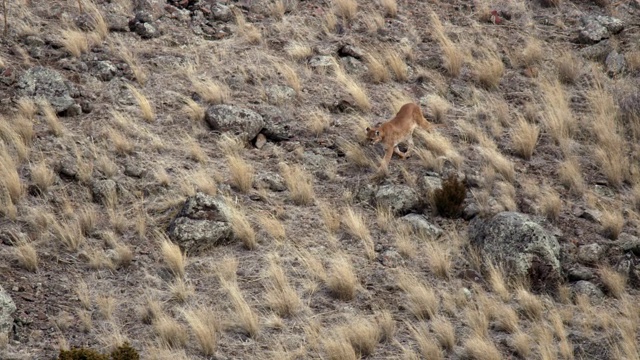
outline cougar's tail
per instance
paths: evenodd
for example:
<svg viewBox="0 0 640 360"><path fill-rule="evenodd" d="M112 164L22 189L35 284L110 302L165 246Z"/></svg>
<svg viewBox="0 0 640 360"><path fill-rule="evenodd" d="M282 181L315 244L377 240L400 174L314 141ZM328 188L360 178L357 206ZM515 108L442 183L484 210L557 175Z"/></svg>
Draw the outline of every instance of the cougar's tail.
<svg viewBox="0 0 640 360"><path fill-rule="evenodd" d="M430 131L433 127L433 125L424 118L422 110L420 106L419 105L413 115L416 122L420 127L428 131Z"/></svg>

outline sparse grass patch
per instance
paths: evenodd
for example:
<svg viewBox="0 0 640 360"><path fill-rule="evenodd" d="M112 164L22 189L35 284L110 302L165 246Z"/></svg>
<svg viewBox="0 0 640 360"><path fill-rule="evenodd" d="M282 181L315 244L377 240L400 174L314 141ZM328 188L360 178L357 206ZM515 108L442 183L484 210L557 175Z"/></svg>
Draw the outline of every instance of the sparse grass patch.
<svg viewBox="0 0 640 360"><path fill-rule="evenodd" d="M147 76L144 69L144 66L139 64L139 61L135 53L131 50L131 46L128 46L118 41L110 45L113 52L119 54L122 60L125 61L131 70L136 81L139 85L143 85L147 81Z"/></svg>
<svg viewBox="0 0 640 360"><path fill-rule="evenodd" d="M443 279L449 279L452 267L451 256L448 244L432 241L426 241L424 244L424 252L426 256L428 266L431 272Z"/></svg>
<svg viewBox="0 0 640 360"><path fill-rule="evenodd" d="M384 83L390 80L390 74L388 69L385 65L384 60L378 53L371 50L366 54L364 59L366 63L368 71L368 76L371 82L378 84L379 83Z"/></svg>
<svg viewBox="0 0 640 360"><path fill-rule="evenodd" d="M447 113L451 107L451 105L448 101L436 94L432 94L427 96L427 111L429 115L430 115L434 122L442 124L446 122L446 117Z"/></svg>
<svg viewBox="0 0 640 360"><path fill-rule="evenodd" d="M164 234L160 234L159 238L161 242L161 251L163 259L168 269L173 273L176 278L183 278L185 274L186 260L186 254L184 254L177 244L172 243Z"/></svg>
<svg viewBox="0 0 640 360"><path fill-rule="evenodd" d="M398 12L398 8L397 1L395 0L380 0L379 2L382 7L384 12L386 16L394 18L396 17Z"/></svg>
<svg viewBox="0 0 640 360"><path fill-rule="evenodd" d="M354 164L359 167L371 169L375 169L377 166L376 162L368 156L363 147L356 143L352 141L348 140L344 140L339 143L340 148L344 153L348 160Z"/></svg>
<svg viewBox="0 0 640 360"><path fill-rule="evenodd" d="M140 109L141 115L144 120L148 122L153 122L155 119L155 113L152 105L145 95L132 85L130 84L125 84L138 104Z"/></svg>
<svg viewBox="0 0 640 360"><path fill-rule="evenodd" d="M195 291L194 287L190 283L186 281L181 278L175 278L169 285L169 291L171 294L171 298L179 303L185 303L188 299L194 295Z"/></svg>
<svg viewBox="0 0 640 360"><path fill-rule="evenodd" d="M32 243L30 242L23 241L19 242L15 248L15 255L20 265L27 270L33 272L37 272L39 262L39 258L37 253Z"/></svg>
<svg viewBox="0 0 640 360"><path fill-rule="evenodd" d="M369 229L361 213L357 212L351 207L347 207L343 212L344 216L342 221L346 228L346 231L351 235L361 240L365 249L365 253L368 259L371 260L375 259L376 255L374 247L374 243L369 231Z"/></svg>
<svg viewBox="0 0 640 360"><path fill-rule="evenodd" d="M561 184L570 190L572 194L579 196L583 194L585 190L585 185L580 166L578 159L574 157L570 157L570 158L564 161L559 165L558 172Z"/></svg>
<svg viewBox="0 0 640 360"><path fill-rule="evenodd" d="M478 336L473 336L464 342L464 351L466 355L469 359L478 360L496 360L503 359L499 351L490 339Z"/></svg>
<svg viewBox="0 0 640 360"><path fill-rule="evenodd" d="M288 64L284 62L280 61L275 63L274 64L280 75L281 74L288 86L292 88L296 93L297 97L301 95L302 85L299 77L297 73L293 67Z"/></svg>
<svg viewBox="0 0 640 360"><path fill-rule="evenodd" d="M286 233L285 228L280 220L275 217L271 215L264 214L259 217L259 221L261 224L263 229L276 241L281 242L286 239Z"/></svg>
<svg viewBox="0 0 640 360"><path fill-rule="evenodd" d="M297 165L290 166L285 163L280 163L279 165L281 174L290 193L291 200L297 205L309 205L313 204L315 197L315 193L313 187L313 180L312 175L308 173L301 167Z"/></svg>
<svg viewBox="0 0 640 360"><path fill-rule="evenodd" d="M489 282L492 289L500 298L503 301L508 301L510 297L510 294L505 281L505 277L504 272L502 268L493 264L494 263L489 263L488 266L489 278Z"/></svg>
<svg viewBox="0 0 640 360"><path fill-rule="evenodd" d="M309 115L308 120L308 124L309 128L314 135L318 136L321 134L329 127L331 120L327 113L319 109L312 111Z"/></svg>
<svg viewBox="0 0 640 360"><path fill-rule="evenodd" d="M326 338L322 341L325 354L329 360L355 360L359 359L349 340L343 336L338 336L334 335Z"/></svg>
<svg viewBox="0 0 640 360"><path fill-rule="evenodd" d="M358 4L356 0L332 0L332 5L334 13L338 16L343 18L344 21L348 22L352 22L355 18L358 11Z"/></svg>
<svg viewBox="0 0 640 360"><path fill-rule="evenodd" d="M116 298L106 295L101 295L96 297L96 304L100 317L105 320L112 320L115 311L118 304Z"/></svg>
<svg viewBox="0 0 640 360"><path fill-rule="evenodd" d="M627 281L626 276L607 266L601 266L599 269L600 278L608 294L617 299L621 298L625 291L626 281Z"/></svg>
<svg viewBox="0 0 640 360"><path fill-rule="evenodd" d="M185 346L188 340L187 333L182 325L178 321L163 313L158 316L153 322L153 328L158 338L159 342L169 348L181 348Z"/></svg>
<svg viewBox="0 0 640 360"><path fill-rule="evenodd" d="M562 200L558 192L549 186L543 186L538 195L537 204L539 213L547 217L551 221L555 221L558 217L562 208Z"/></svg>
<svg viewBox="0 0 640 360"><path fill-rule="evenodd" d="M528 335L521 331L519 331L512 335L511 342L511 346L516 353L520 356L527 359L530 355L532 350L532 338Z"/></svg>
<svg viewBox="0 0 640 360"><path fill-rule="evenodd" d="M294 315L301 309L302 303L300 298L293 287L291 285L282 267L272 255L272 257L269 262L268 276L269 278L269 285L267 289L266 299L269 307L273 310L280 316L285 317L289 317Z"/></svg>
<svg viewBox="0 0 640 360"><path fill-rule="evenodd" d="M438 15L432 11L429 15L433 29L434 35L440 46L443 55L443 65L448 74L452 77L456 77L460 75L462 67L464 63L465 57L464 53L449 39L444 30L444 27L441 22Z"/></svg>
<svg viewBox="0 0 640 360"><path fill-rule="evenodd" d="M233 200L227 198L226 203L230 210L229 217L233 233L236 238L242 241L243 244L247 249L252 250L257 248L258 244L255 231L250 222L245 210L233 203Z"/></svg>
<svg viewBox="0 0 640 360"><path fill-rule="evenodd" d="M183 110L189 117L193 121L197 123L201 123L205 118L205 110L202 106L192 99L188 97L183 97L182 99L185 104Z"/></svg>
<svg viewBox="0 0 640 360"><path fill-rule="evenodd" d="M485 160L496 172L502 176L504 180L510 183L514 183L516 174L515 171L514 164L496 149L483 147L479 149Z"/></svg>
<svg viewBox="0 0 640 360"><path fill-rule="evenodd" d="M327 229L331 234L335 233L339 229L340 225L340 218L339 214L335 211L336 209L329 204L321 200L318 205L322 218Z"/></svg>
<svg viewBox="0 0 640 360"><path fill-rule="evenodd" d="M526 45L521 54L520 59L524 66L529 67L538 63L543 59L544 53L540 41L535 38L528 38Z"/></svg>
<svg viewBox="0 0 640 360"><path fill-rule="evenodd" d="M228 268L219 270L219 276L222 287L226 290L237 318L237 324L239 328L249 336L254 338L258 335L260 328L258 315L254 312L244 298L241 291L238 286L235 275L237 265L237 261L235 259L223 265Z"/></svg>
<svg viewBox="0 0 640 360"><path fill-rule="evenodd" d="M55 183L56 176L53 170L49 168L45 161L42 161L37 164L30 166L30 173L31 179L36 187L42 192L44 193Z"/></svg>
<svg viewBox="0 0 640 360"><path fill-rule="evenodd" d="M293 59L298 61L303 60L309 58L313 55L313 50L307 43L293 41L288 44L285 49L286 53Z"/></svg>
<svg viewBox="0 0 640 360"><path fill-rule="evenodd" d="M572 51L566 51L559 56L556 60L556 65L557 77L559 81L565 84L574 84L580 75L582 66L580 61Z"/></svg>
<svg viewBox="0 0 640 360"><path fill-rule="evenodd" d="M246 39L249 44L258 45L262 40L262 33L257 27L252 24L247 22L242 12L238 9L234 9L233 14L234 12L235 19L238 29L238 34L242 35Z"/></svg>
<svg viewBox="0 0 640 360"><path fill-rule="evenodd" d="M400 53L392 49L386 52L385 55L386 64L391 70L393 74L396 81L403 82L407 81L408 77L408 68L400 54Z"/></svg>
<svg viewBox="0 0 640 360"><path fill-rule="evenodd" d="M52 134L57 137L60 137L64 135L64 130L65 130L63 125L60 121L57 115L55 110L48 101L42 100L39 104L42 111L44 115L45 121L49 127Z"/></svg>
<svg viewBox="0 0 640 360"><path fill-rule="evenodd" d="M601 220L603 235L608 238L613 240L617 239L620 234L621 233L625 223L624 217L621 211L616 207L609 208L603 209L602 214Z"/></svg>
<svg viewBox="0 0 640 360"><path fill-rule="evenodd" d="M516 298L521 309L523 314L528 318L533 321L537 321L541 318L544 308L543 304L539 298L535 295L523 288L519 288L516 293Z"/></svg>
<svg viewBox="0 0 640 360"><path fill-rule="evenodd" d="M206 102L210 104L222 104L228 102L230 98L230 89L224 84L218 83L210 79L206 79L202 80L192 76L190 80L193 90Z"/></svg>
<svg viewBox="0 0 640 360"><path fill-rule="evenodd" d="M441 350L436 341L434 341L427 328L423 325L414 326L410 325L409 328L418 346L419 351L423 358L426 359L440 360L444 358L443 357Z"/></svg>
<svg viewBox="0 0 640 360"><path fill-rule="evenodd" d="M227 156L227 160L229 167L229 171L231 178L231 183L234 188L238 189L241 193L246 193L252 188L254 179L254 170L253 166L246 162L243 158L238 155L231 154Z"/></svg>
<svg viewBox="0 0 640 360"><path fill-rule="evenodd" d="M38 110L38 107L33 99L27 97L23 97L19 99L16 104L17 106L18 113L24 117L29 120L34 120Z"/></svg>
<svg viewBox="0 0 640 360"><path fill-rule="evenodd" d="M432 318L436 313L439 305L439 301L433 289L428 287L413 276L402 273L399 279L399 286L407 295L408 304L407 307L412 314L417 318L421 320L427 320Z"/></svg>
<svg viewBox="0 0 640 360"><path fill-rule="evenodd" d="M540 130L537 125L529 122L522 116L518 116L517 120L511 132L511 142L513 147L517 154L526 160L530 160L538 141Z"/></svg>
<svg viewBox="0 0 640 360"><path fill-rule="evenodd" d="M356 353L361 357L366 357L372 355L380 339L380 329L375 323L367 319L358 318L351 321L348 325L341 329L344 337L348 339Z"/></svg>
<svg viewBox="0 0 640 360"><path fill-rule="evenodd" d="M452 351L455 345L455 330L453 326L449 320L444 317L439 316L431 319L431 329L440 345L444 349L448 351Z"/></svg>
<svg viewBox="0 0 640 360"><path fill-rule="evenodd" d="M182 313L190 327L200 347L202 354L206 356L213 356L218 346L220 326L220 321L216 313L210 308L203 306L199 306L194 308L190 308L182 311Z"/></svg>
<svg viewBox="0 0 640 360"><path fill-rule="evenodd" d="M379 329L380 339L381 342L390 342L394 339L396 331L396 324L390 312L386 310L382 310L384 311L379 312L376 317L377 325Z"/></svg>
<svg viewBox="0 0 640 360"><path fill-rule="evenodd" d="M326 284L332 295L336 298L344 301L348 301L355 298L358 282L358 281L350 261L345 256L338 256L332 261L331 268L326 280Z"/></svg>
<svg viewBox="0 0 640 360"><path fill-rule="evenodd" d="M504 73L504 65L498 54L486 54L484 58L474 62L474 71L476 80L480 85L486 89L494 89L499 85Z"/></svg>
<svg viewBox="0 0 640 360"><path fill-rule="evenodd" d="M86 240L81 231L79 225L77 221L70 221L68 222L55 222L51 224L52 232L55 238L59 241L70 251L75 251L79 250L80 246L85 243Z"/></svg>
<svg viewBox="0 0 640 360"><path fill-rule="evenodd" d="M61 31L60 37L60 41L65 49L73 56L77 58L89 50L89 44L88 40L87 35L81 31L73 29L66 29Z"/></svg>
<svg viewBox="0 0 640 360"><path fill-rule="evenodd" d="M558 80L546 80L541 82L540 87L543 93L543 102L546 106L542 116L542 122L549 133L558 144L561 144L572 136L577 126L577 122L570 108L566 93Z"/></svg>
<svg viewBox="0 0 640 360"><path fill-rule="evenodd" d="M356 105L361 111L365 112L369 112L372 107L366 92L363 86L350 76L346 74L342 68L336 63L335 65L336 71L336 81L341 84L350 95L353 99ZM340 1L356 1L354 0L337 0Z"/></svg>

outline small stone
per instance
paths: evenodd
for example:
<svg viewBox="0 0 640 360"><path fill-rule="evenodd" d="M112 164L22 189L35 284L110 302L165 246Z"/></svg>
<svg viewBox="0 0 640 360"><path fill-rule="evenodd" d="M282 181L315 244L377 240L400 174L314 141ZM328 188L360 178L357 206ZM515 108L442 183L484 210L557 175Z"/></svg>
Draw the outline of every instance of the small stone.
<svg viewBox="0 0 640 360"><path fill-rule="evenodd" d="M387 250L380 255L380 259L382 264L387 267L394 268L399 266L403 264L403 260L402 257L397 251L393 250Z"/></svg>
<svg viewBox="0 0 640 360"><path fill-rule="evenodd" d="M365 52L360 48L356 46L348 44L343 46L338 50L338 55L342 57L352 57L359 60L363 60Z"/></svg>
<svg viewBox="0 0 640 360"><path fill-rule="evenodd" d="M320 55L322 56L316 56L312 57L309 61L309 65L312 69L325 71L331 69L335 66L335 63L333 57L329 56L324 56Z"/></svg>
<svg viewBox="0 0 640 360"><path fill-rule="evenodd" d="M588 281L580 280L573 285L573 290L574 294L579 295L584 295L588 296L592 303L597 304L601 302L604 297L604 293L594 284Z"/></svg>
<svg viewBox="0 0 640 360"><path fill-rule="evenodd" d="M583 263L590 264L594 264L598 262L604 250L602 246L598 244L594 243L593 244L583 245L578 248L578 259Z"/></svg>
<svg viewBox="0 0 640 360"><path fill-rule="evenodd" d="M621 233L615 243L625 252L631 252L637 256L640 256L640 238L634 236L627 233Z"/></svg>
<svg viewBox="0 0 640 360"><path fill-rule="evenodd" d="M145 172L144 168L141 167L136 164L131 163L126 163L124 173L126 176L138 178L144 177L143 176Z"/></svg>
<svg viewBox="0 0 640 360"><path fill-rule="evenodd" d="M261 149L266 144L267 140L266 136L264 134L260 133L261 134L258 134L256 138L255 143L256 148Z"/></svg>
<svg viewBox="0 0 640 360"><path fill-rule="evenodd" d="M586 209L584 211L580 217L588 220L594 222L599 223L601 222L602 214L600 211L591 209Z"/></svg>
<svg viewBox="0 0 640 360"><path fill-rule="evenodd" d="M77 116L81 114L82 114L82 106L76 103L68 107L65 111L60 114L62 116L70 117Z"/></svg>
<svg viewBox="0 0 640 360"><path fill-rule="evenodd" d="M624 55L619 53L615 49L606 57L605 61L605 65L607 72L608 76L613 76L618 74L622 72L626 65L626 63Z"/></svg>
<svg viewBox="0 0 640 360"><path fill-rule="evenodd" d="M78 171L77 163L75 159L71 157L68 157L61 160L58 166L58 173L63 177L75 179L77 175Z"/></svg>
<svg viewBox="0 0 640 360"><path fill-rule="evenodd" d="M230 8L218 2L217 2L212 6L211 11L211 17L215 20L219 21L226 22L233 20L233 14Z"/></svg>
<svg viewBox="0 0 640 360"><path fill-rule="evenodd" d="M117 73L117 68L112 62L108 61L98 61L95 65L95 76L99 79L103 81L109 81L114 78Z"/></svg>
<svg viewBox="0 0 640 360"><path fill-rule="evenodd" d="M428 222L424 215L416 214L409 214L399 219L412 227L416 232L422 233L434 240L438 239L443 233L443 230L439 228L439 227Z"/></svg>
<svg viewBox="0 0 640 360"><path fill-rule="evenodd" d="M480 213L480 209L478 205L473 203L468 205L463 209L462 214L462 218L465 220L470 220L472 219Z"/></svg>
<svg viewBox="0 0 640 360"><path fill-rule="evenodd" d="M296 91L292 88L288 86L275 85L267 88L266 93L268 102L275 105L282 104L296 97Z"/></svg>
<svg viewBox="0 0 640 360"><path fill-rule="evenodd" d="M575 264L570 268L568 269L567 273L569 281L589 280L594 279L595 275L592 269L579 264Z"/></svg>

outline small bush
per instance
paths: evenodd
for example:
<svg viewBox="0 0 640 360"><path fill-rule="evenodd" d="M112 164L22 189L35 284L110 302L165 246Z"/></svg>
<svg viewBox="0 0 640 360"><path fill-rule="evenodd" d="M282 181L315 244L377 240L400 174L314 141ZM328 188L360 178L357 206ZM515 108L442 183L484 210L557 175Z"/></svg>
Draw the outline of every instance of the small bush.
<svg viewBox="0 0 640 360"><path fill-rule="evenodd" d="M74 348L70 350L61 350L57 360L139 360L141 355L127 342L124 343L111 352L110 356L101 354L95 350L88 348Z"/></svg>
<svg viewBox="0 0 640 360"><path fill-rule="evenodd" d="M465 184L452 174L442 182L442 188L434 190L433 201L438 214L442 216L453 218L458 217L461 211L462 203L465 199L467 190Z"/></svg>

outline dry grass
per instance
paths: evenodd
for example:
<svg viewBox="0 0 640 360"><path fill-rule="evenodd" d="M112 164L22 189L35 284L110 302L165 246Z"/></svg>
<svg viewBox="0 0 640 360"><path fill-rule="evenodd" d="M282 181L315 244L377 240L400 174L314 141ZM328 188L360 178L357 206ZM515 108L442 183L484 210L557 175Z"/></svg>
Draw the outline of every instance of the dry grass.
<svg viewBox="0 0 640 360"><path fill-rule="evenodd" d="M241 331L253 338L257 336L260 330L260 327L258 315L254 312L244 298L235 278L235 273L237 266L237 259L227 264L229 268L224 270L220 270L219 276L222 287L226 290L237 318L237 325ZM224 274L226 271L227 275Z"/></svg>
<svg viewBox="0 0 640 360"><path fill-rule="evenodd" d="M464 351L466 355L469 359L478 360L494 360L503 359L499 351L493 343L489 339L477 336L473 336L464 342Z"/></svg>
<svg viewBox="0 0 640 360"><path fill-rule="evenodd" d="M231 224L232 230L236 239L241 240L246 249L252 250L256 249L258 245L256 234L249 219L246 214L246 211L233 202L230 198L226 198L226 203L229 208L229 212L228 216Z"/></svg>
<svg viewBox="0 0 640 360"><path fill-rule="evenodd" d="M182 100L185 104L183 110L188 116L191 120L197 123L202 123L205 118L205 109L198 103L192 99L188 97L183 97Z"/></svg>
<svg viewBox="0 0 640 360"><path fill-rule="evenodd" d="M323 341L323 347L326 355L329 360L355 360L359 359L349 340L346 337L333 335L335 336L326 337Z"/></svg>
<svg viewBox="0 0 640 360"><path fill-rule="evenodd" d="M313 186L313 180L312 175L307 172L301 167L297 165L290 166L285 163L280 163L279 165L281 174L289 191L289 195L294 204L299 205L309 205L313 204L315 198L315 194Z"/></svg>
<svg viewBox="0 0 640 360"><path fill-rule="evenodd" d="M542 48L541 43L538 39L534 38L528 38L526 45L519 57L520 62L525 66L528 67L532 66L542 61L544 53Z"/></svg>
<svg viewBox="0 0 640 360"><path fill-rule="evenodd" d="M342 221L345 226L347 233L361 240L363 244L367 258L371 260L375 259L376 257L373 240L369 231L369 228L360 212L356 212L353 208L347 207L343 213L344 215Z"/></svg>
<svg viewBox="0 0 640 360"><path fill-rule="evenodd" d="M545 111L543 112L542 121L547 131L558 144L562 144L572 136L577 126L577 122L570 108L566 93L558 80L546 80L541 82L540 87L543 92L543 100Z"/></svg>
<svg viewBox="0 0 640 360"><path fill-rule="evenodd" d="M562 209L563 202L558 192L552 188L548 186L544 186L539 192L537 201L538 209L539 213L544 216L551 221L555 221L558 217Z"/></svg>
<svg viewBox="0 0 640 360"><path fill-rule="evenodd" d="M344 140L339 143L340 148L344 153L348 160L355 165L367 169L373 169L377 168L377 164L372 158L368 156L363 147L356 143L348 140Z"/></svg>
<svg viewBox="0 0 640 360"><path fill-rule="evenodd" d="M163 345L169 348L180 348L186 345L188 338L186 329L179 322L168 315L164 314L160 314L153 322L153 328L158 338L158 341Z"/></svg>
<svg viewBox="0 0 640 360"><path fill-rule="evenodd" d="M488 338L489 322L489 317L490 313L486 307L484 299L480 298L478 300L477 306L473 306L466 309L465 314L465 319L468 326L470 330L474 336L478 336L484 338ZM487 295L481 294L482 298Z"/></svg>
<svg viewBox="0 0 640 360"><path fill-rule="evenodd" d="M450 276L452 268L450 249L450 244L432 241L425 239L423 250L426 257L428 267L435 275L443 279L448 279Z"/></svg>
<svg viewBox="0 0 640 360"><path fill-rule="evenodd" d="M396 227L394 234L396 248L399 254L405 258L412 259L416 257L417 253L417 248L413 241L414 234L409 227L401 226Z"/></svg>
<svg viewBox="0 0 640 360"><path fill-rule="evenodd" d="M163 234L159 236L162 256L164 262L169 270L173 273L176 278L183 278L185 274L185 270L187 259L185 255L181 250L178 245L171 242L164 234Z"/></svg>
<svg viewBox="0 0 640 360"><path fill-rule="evenodd" d="M32 272L36 272L38 268L39 262L39 258L34 246L32 242L20 241L15 248L15 255L17 260L21 267L27 270Z"/></svg>
<svg viewBox="0 0 640 360"><path fill-rule="evenodd" d="M510 297L509 291L505 282L505 278L503 269L491 263L488 264L489 279L489 283L493 291L499 296L502 301L508 301Z"/></svg>
<svg viewBox="0 0 640 360"><path fill-rule="evenodd" d="M558 174L561 184L570 190L571 193L578 196L583 194L585 190L585 184L579 162L576 157L572 157L560 163L558 170Z"/></svg>
<svg viewBox="0 0 640 360"><path fill-rule="evenodd" d="M77 221L70 221L68 222L55 222L51 224L51 229L53 234L55 238L59 241L70 251L78 251L83 244L84 244L86 240L82 233L79 225Z"/></svg>
<svg viewBox="0 0 640 360"><path fill-rule="evenodd" d="M380 328L373 322L367 319L362 318L358 318L349 322L349 324L341 329L340 329L344 337L348 339L356 353L361 357L366 357L372 355L376 347L380 340Z"/></svg>
<svg viewBox="0 0 640 360"><path fill-rule="evenodd" d="M190 77L190 81L192 85L193 90L206 102L210 104L221 104L226 103L230 100L231 92L227 85L220 83L218 83L208 78L203 80L194 77Z"/></svg>
<svg viewBox="0 0 640 360"><path fill-rule="evenodd" d="M141 115L144 120L148 122L153 122L155 119L155 113L153 107L151 103L145 95L131 84L125 84L138 104L140 109Z"/></svg>
<svg viewBox="0 0 640 360"><path fill-rule="evenodd" d="M617 299L621 299L625 291L626 282L627 282L626 276L607 266L601 266L599 269L600 278L608 294Z"/></svg>
<svg viewBox="0 0 640 360"><path fill-rule="evenodd" d="M352 77L346 74L345 72L336 62L335 66L336 72L335 77L337 82L343 86L346 91L350 94L354 101L356 106L363 112L369 112L372 107L367 94L364 87L356 80ZM337 0L340 1L353 1L351 0Z"/></svg>
<svg viewBox="0 0 640 360"><path fill-rule="evenodd" d="M105 320L112 320L118 304L116 298L106 295L101 295L96 297L96 304L100 317Z"/></svg>
<svg viewBox="0 0 640 360"><path fill-rule="evenodd" d="M603 236L613 240L617 239L621 232L624 226L625 222L624 216L620 209L616 207L608 208L602 210L602 216L600 220L602 227Z"/></svg>
<svg viewBox="0 0 640 360"><path fill-rule="evenodd" d="M3 174L0 178L0 191L2 191L4 200L3 202L9 204L17 204L24 193L24 188L16 165L11 155L10 155L2 142L0 142L0 174Z"/></svg>
<svg viewBox="0 0 640 360"><path fill-rule="evenodd" d="M61 31L60 37L60 41L64 48L74 57L78 58L84 53L88 52L89 48L89 42L86 34L80 31L72 29L66 29Z"/></svg>
<svg viewBox="0 0 640 360"><path fill-rule="evenodd" d="M303 60L310 58L313 54L313 49L306 43L294 41L288 44L285 49L286 53L294 60L298 61Z"/></svg>
<svg viewBox="0 0 640 360"><path fill-rule="evenodd" d="M127 155L132 154L135 149L135 146L133 142L129 140L126 136L119 131L111 127L106 130L106 136L111 144L113 145L115 152L121 155Z"/></svg>
<svg viewBox="0 0 640 360"><path fill-rule="evenodd" d="M220 326L221 325L217 315L212 309L204 306L199 306L187 309L182 311L182 313L197 341L200 348L201 353L206 356L213 356L215 353L218 346Z"/></svg>
<svg viewBox="0 0 640 360"><path fill-rule="evenodd" d="M208 157L204 150L197 141L190 136L185 136L187 144L188 152L188 158L189 158L197 162L202 164L206 163Z"/></svg>
<svg viewBox="0 0 640 360"><path fill-rule="evenodd" d="M385 16L392 17L396 17L398 12L398 5L396 0L380 0L380 4L383 10L384 10Z"/></svg>
<svg viewBox="0 0 640 360"><path fill-rule="evenodd" d="M510 183L514 183L516 174L515 171L514 164L497 150L492 148L484 148L484 147L479 149L485 160L497 173L501 175L504 180Z"/></svg>
<svg viewBox="0 0 640 360"><path fill-rule="evenodd" d="M147 76L143 65L140 64L138 59L135 53L131 49L131 47L124 44L120 42L116 42L110 45L113 52L119 54L120 58L128 65L133 74L136 81L139 85L143 85L147 81Z"/></svg>
<svg viewBox="0 0 640 360"><path fill-rule="evenodd" d="M344 21L348 22L352 22L355 18L358 11L358 4L356 0L332 0L332 5L334 13L338 16L343 18Z"/></svg>
<svg viewBox="0 0 640 360"><path fill-rule="evenodd" d="M365 61L367 66L368 72L368 77L370 81L377 84L386 82L390 80L390 75L389 70L385 64L384 60L381 55L376 52L371 51L365 55Z"/></svg>
<svg viewBox="0 0 640 360"><path fill-rule="evenodd" d="M254 180L254 169L252 165L246 162L243 158L238 155L233 154L227 156L227 162L228 162L231 185L238 190L246 194L252 188Z"/></svg>
<svg viewBox="0 0 640 360"><path fill-rule="evenodd" d="M379 329L380 337L380 342L389 342L393 340L395 336L396 330L396 323L392 316L391 312L384 310L376 314L377 321L377 325Z"/></svg>
<svg viewBox="0 0 640 360"><path fill-rule="evenodd" d="M0 140L4 140L4 143L14 148L19 160L22 161L27 160L29 156L29 146L32 139L24 139L18 131L22 132L20 124L14 123L16 119L8 121L4 118L0 116Z"/></svg>
<svg viewBox="0 0 640 360"><path fill-rule="evenodd" d="M504 73L504 65L501 59L497 54L491 53L487 53L483 59L475 61L473 64L474 72L476 80L480 85L486 89L494 89L499 85Z"/></svg>
<svg viewBox="0 0 640 360"><path fill-rule="evenodd" d="M457 45L452 42L445 33L444 28L438 16L435 12L431 12L429 16L433 29L434 36L439 43L443 55L443 65L448 74L453 77L459 76L465 60L465 54L459 49Z"/></svg>
<svg viewBox="0 0 640 360"><path fill-rule="evenodd" d="M53 170L49 168L45 161L42 161L35 165L31 165L30 169L30 173L31 179L35 186L43 193L47 191L55 182L56 176Z"/></svg>
<svg viewBox="0 0 640 360"><path fill-rule="evenodd" d="M284 226L281 221L276 218L276 217L272 215L262 214L258 219L262 227L272 238L278 242L283 242L286 238L286 231Z"/></svg>
<svg viewBox="0 0 640 360"><path fill-rule="evenodd" d="M235 21L238 27L237 32L246 39L246 41L250 44L256 45L261 43L262 39L262 33L257 27L252 24L247 22L244 16L240 10L234 8Z"/></svg>
<svg viewBox="0 0 640 360"><path fill-rule="evenodd" d="M326 279L326 284L331 294L336 298L345 301L353 300L355 298L358 284L358 280L355 274L350 260L344 256L337 256L332 260L330 271Z"/></svg>
<svg viewBox="0 0 640 360"><path fill-rule="evenodd" d="M60 137L64 135L65 129L63 125L59 119L54 109L48 101L42 99L39 103L41 109L44 115L45 121L49 127L52 134L57 137Z"/></svg>
<svg viewBox="0 0 640 360"><path fill-rule="evenodd" d="M427 359L431 359L438 360L444 359L440 348L437 343L429 333L427 327L423 325L418 326L414 326L410 325L409 328L418 346L419 351L423 358Z"/></svg>
<svg viewBox="0 0 640 360"><path fill-rule="evenodd" d="M566 51L559 56L556 60L556 65L557 77L559 81L565 84L574 84L577 80L580 75L582 67L581 63L579 59L574 53L570 51Z"/></svg>
<svg viewBox="0 0 640 360"><path fill-rule="evenodd" d="M398 51L391 49L386 52L385 55L386 64L393 74L396 81L403 82L408 81L408 68L403 59L401 55Z"/></svg>
<svg viewBox="0 0 640 360"><path fill-rule="evenodd" d="M431 320L431 328L434 335L437 340L442 348L448 351L452 351L455 345L456 340L454 327L450 321L444 317L436 317Z"/></svg>
<svg viewBox="0 0 640 360"><path fill-rule="evenodd" d="M516 333L519 329L519 321L518 316L516 312L511 306L503 304L495 303L491 305L492 318L494 319L493 327L497 330L506 332L511 334Z"/></svg>
<svg viewBox="0 0 640 360"><path fill-rule="evenodd" d="M268 276L269 280L269 284L267 288L266 299L268 306L280 316L283 317L290 317L299 312L302 306L302 302L295 290L291 285L282 267L277 261L273 255L269 262Z"/></svg>
<svg viewBox="0 0 640 360"><path fill-rule="evenodd" d="M322 219L329 233L333 234L339 229L341 220L340 219L340 215L335 211L336 209L326 202L320 201L318 205Z"/></svg>
<svg viewBox="0 0 640 360"><path fill-rule="evenodd" d="M518 116L511 133L511 140L512 146L518 155L527 160L529 160L533 154L535 148L538 141L540 130L537 125L529 122L522 116Z"/></svg>
<svg viewBox="0 0 640 360"><path fill-rule="evenodd" d="M512 335L512 339L511 343L514 351L520 356L524 358L529 358L532 350L532 338L524 332L519 331Z"/></svg>
<svg viewBox="0 0 640 360"><path fill-rule="evenodd" d="M433 121L437 123L445 123L446 121L447 112L451 109L451 105L449 102L438 95L434 94L429 94L426 99L427 103L427 112L430 116L429 120Z"/></svg>
<svg viewBox="0 0 640 360"><path fill-rule="evenodd" d="M544 308L542 301L535 295L523 288L519 288L516 293L516 298L523 314L528 318L533 321L538 321L542 316Z"/></svg>
<svg viewBox="0 0 640 360"><path fill-rule="evenodd" d="M24 97L18 99L16 103L19 116L21 115L28 120L34 120L38 110L38 107L33 99Z"/></svg>
<svg viewBox="0 0 640 360"><path fill-rule="evenodd" d="M301 95L302 87L301 81L296 71L293 67L286 63L279 60L279 62L275 62L274 64L279 73L284 79L288 86L292 88L296 93L297 97Z"/></svg>
<svg viewBox="0 0 640 360"><path fill-rule="evenodd" d="M308 121L308 126L311 131L314 135L318 136L324 132L329 126L331 122L330 116L323 110L318 109L313 111L309 114Z"/></svg>
<svg viewBox="0 0 640 360"><path fill-rule="evenodd" d="M434 290L421 282L413 276L402 273L399 279L399 287L406 293L408 302L407 309L417 318L421 320L427 320L433 318L437 311L439 305L439 301Z"/></svg>

